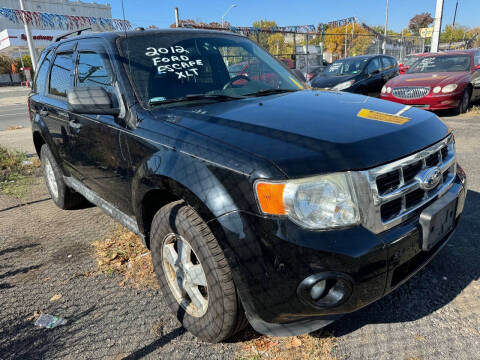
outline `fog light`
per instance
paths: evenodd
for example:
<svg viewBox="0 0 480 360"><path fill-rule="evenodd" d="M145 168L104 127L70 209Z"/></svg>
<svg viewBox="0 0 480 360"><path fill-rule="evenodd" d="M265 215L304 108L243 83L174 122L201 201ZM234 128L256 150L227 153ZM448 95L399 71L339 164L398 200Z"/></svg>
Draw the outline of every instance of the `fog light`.
<svg viewBox="0 0 480 360"><path fill-rule="evenodd" d="M310 291L310 295L314 301L317 301L323 294L325 290L326 284L326 280L320 280L322 281L318 281L315 285L313 285Z"/></svg>
<svg viewBox="0 0 480 360"><path fill-rule="evenodd" d="M315 308L320 309L325 309L338 306L347 300L353 292L353 279L349 276L347 274L335 272L324 272L309 276L302 281L300 283L297 288L297 295L302 302Z"/></svg>

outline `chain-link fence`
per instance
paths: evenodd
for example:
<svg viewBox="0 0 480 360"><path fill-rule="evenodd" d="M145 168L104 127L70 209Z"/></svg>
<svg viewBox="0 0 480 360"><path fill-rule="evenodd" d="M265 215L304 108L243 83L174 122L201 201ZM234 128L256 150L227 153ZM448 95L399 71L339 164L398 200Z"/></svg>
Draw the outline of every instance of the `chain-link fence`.
<svg viewBox="0 0 480 360"><path fill-rule="evenodd" d="M364 24L351 23L340 27L334 27L324 31L310 31L313 29L302 27L290 27L296 30L291 30L284 28L268 28L234 27L225 28L191 24L184 25L190 27L219 30L232 31L246 36L257 43L283 62L290 68L298 69L305 73L328 64L338 59L353 56L372 54L382 54L385 47L385 54L393 56L400 61L410 54L425 52L425 39L413 36L383 36ZM232 63L238 62L234 58Z"/></svg>

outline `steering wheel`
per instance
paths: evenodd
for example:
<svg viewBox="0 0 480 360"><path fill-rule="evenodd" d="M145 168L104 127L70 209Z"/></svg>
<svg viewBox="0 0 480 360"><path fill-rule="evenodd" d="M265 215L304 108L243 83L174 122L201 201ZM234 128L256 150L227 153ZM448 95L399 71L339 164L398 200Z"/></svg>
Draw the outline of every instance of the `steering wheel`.
<svg viewBox="0 0 480 360"><path fill-rule="evenodd" d="M232 78L224 85L223 90L225 90L233 86L233 83L238 80L245 79L243 80L251 81L251 80L248 76L244 75L237 75Z"/></svg>

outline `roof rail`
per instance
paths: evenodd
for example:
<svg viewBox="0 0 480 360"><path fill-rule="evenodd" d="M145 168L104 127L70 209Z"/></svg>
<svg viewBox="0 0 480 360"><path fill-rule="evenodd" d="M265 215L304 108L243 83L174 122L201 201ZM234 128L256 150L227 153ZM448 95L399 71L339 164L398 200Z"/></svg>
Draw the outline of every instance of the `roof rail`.
<svg viewBox="0 0 480 360"><path fill-rule="evenodd" d="M88 30L92 30L91 26L86 28L80 29L70 32L63 34L55 38L54 42L57 42L73 34L79 35L84 31Z"/></svg>

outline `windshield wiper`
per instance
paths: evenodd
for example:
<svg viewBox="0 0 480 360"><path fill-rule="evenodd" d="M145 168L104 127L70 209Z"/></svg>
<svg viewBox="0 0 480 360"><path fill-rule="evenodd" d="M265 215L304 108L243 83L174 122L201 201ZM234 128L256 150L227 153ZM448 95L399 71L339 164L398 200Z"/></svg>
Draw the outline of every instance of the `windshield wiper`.
<svg viewBox="0 0 480 360"><path fill-rule="evenodd" d="M253 93L245 94L245 96L264 96L274 94L289 92L295 92L299 90L289 89L267 89L265 90L261 90Z"/></svg>
<svg viewBox="0 0 480 360"><path fill-rule="evenodd" d="M156 105L172 103L183 102L195 100L211 99L218 100L236 100L244 98L243 96L234 96L222 94L191 94L183 97L176 98L172 99L158 100L149 100L149 105Z"/></svg>

